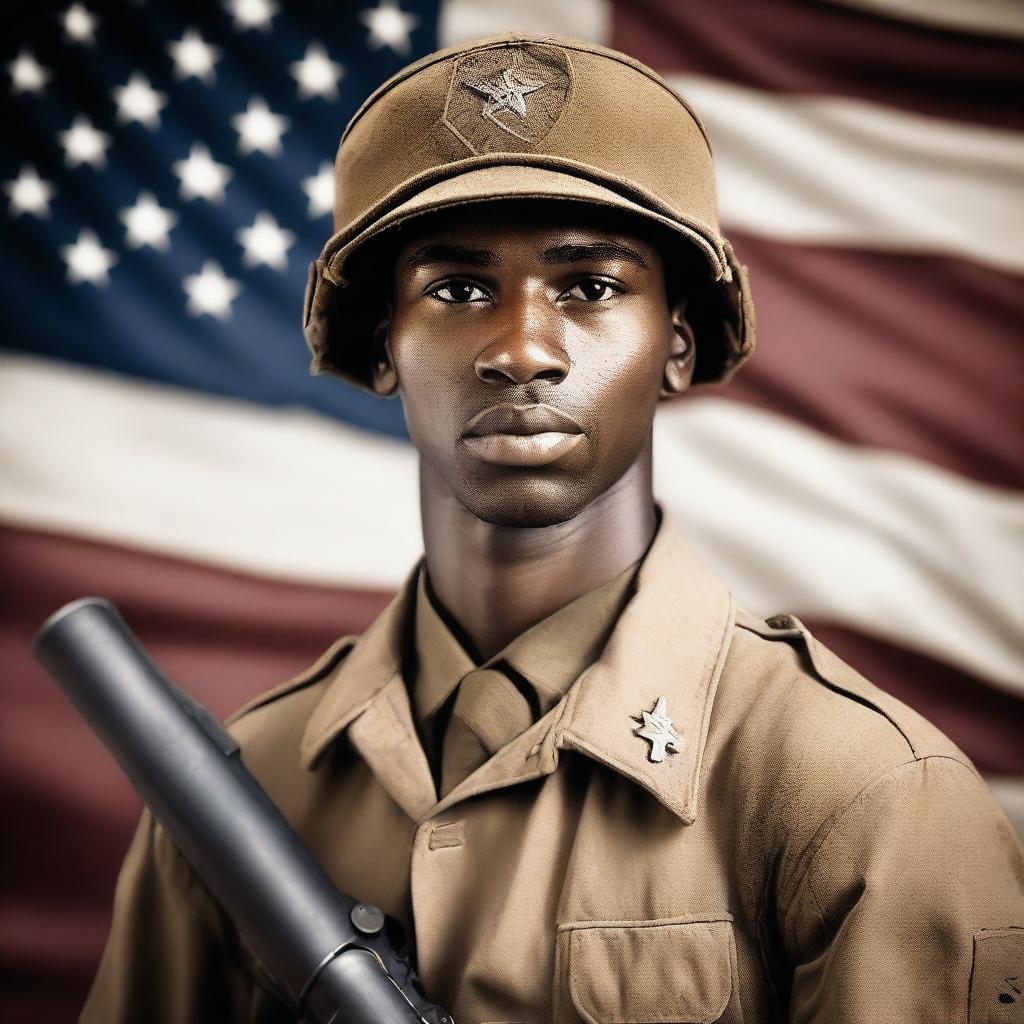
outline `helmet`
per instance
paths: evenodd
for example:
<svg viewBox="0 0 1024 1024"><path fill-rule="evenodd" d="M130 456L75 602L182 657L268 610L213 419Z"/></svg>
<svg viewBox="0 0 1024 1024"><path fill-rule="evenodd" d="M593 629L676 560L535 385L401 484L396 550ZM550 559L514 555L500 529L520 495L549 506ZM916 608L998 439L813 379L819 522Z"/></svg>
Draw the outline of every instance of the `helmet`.
<svg viewBox="0 0 1024 1024"><path fill-rule="evenodd" d="M718 228L711 149L704 127L689 105L649 68L620 52L575 39L517 33L480 39L430 55L410 65L379 87L356 112L342 136L335 163L335 231L310 269L302 325L313 356L311 372L328 372L370 390L371 345L381 310L368 311L365 291L357 285L360 256L410 219L449 208L513 198L576 201L625 211L660 226L661 234L679 242L693 258L672 266L687 268L687 315L698 339L693 383L724 382L751 355L755 341L754 316L746 273ZM692 288L695 264L706 276L705 287Z"/></svg>

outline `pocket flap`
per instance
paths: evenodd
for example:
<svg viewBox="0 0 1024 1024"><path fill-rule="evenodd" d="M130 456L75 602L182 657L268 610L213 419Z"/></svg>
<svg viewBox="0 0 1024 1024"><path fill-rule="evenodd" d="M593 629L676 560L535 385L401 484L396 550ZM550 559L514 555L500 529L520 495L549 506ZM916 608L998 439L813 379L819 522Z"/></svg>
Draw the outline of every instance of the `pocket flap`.
<svg viewBox="0 0 1024 1024"><path fill-rule="evenodd" d="M573 928L569 937L568 968L570 995L577 1012L590 1024L709 1024L719 1019L726 1010L732 993L735 954L731 923L726 920L705 921L660 921L629 923L603 923Z"/></svg>

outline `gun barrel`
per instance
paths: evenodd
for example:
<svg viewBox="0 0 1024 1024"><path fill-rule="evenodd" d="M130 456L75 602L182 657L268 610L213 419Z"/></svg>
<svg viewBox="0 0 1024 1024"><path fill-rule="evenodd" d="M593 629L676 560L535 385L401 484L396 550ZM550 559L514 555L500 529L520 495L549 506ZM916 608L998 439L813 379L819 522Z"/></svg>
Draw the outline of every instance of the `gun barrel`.
<svg viewBox="0 0 1024 1024"><path fill-rule="evenodd" d="M112 604L101 598L85 598L62 608L44 623L33 641L33 655L50 674L119 763L166 832L250 942L264 965L296 1002L324 1022L412 1022L425 1020L353 925L349 914L357 902L336 889L286 820L241 762L238 744L213 716L163 675Z"/></svg>

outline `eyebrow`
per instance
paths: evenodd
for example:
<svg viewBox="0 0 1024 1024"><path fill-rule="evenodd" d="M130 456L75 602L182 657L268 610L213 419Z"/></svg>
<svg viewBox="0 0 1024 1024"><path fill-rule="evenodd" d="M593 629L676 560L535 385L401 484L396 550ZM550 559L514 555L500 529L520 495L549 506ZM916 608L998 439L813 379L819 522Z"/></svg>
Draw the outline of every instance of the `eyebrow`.
<svg viewBox="0 0 1024 1024"><path fill-rule="evenodd" d="M547 248L541 256L546 264L567 264L591 261L610 260L619 260L635 264L646 269L648 264L640 253L626 245L611 240L593 243L564 245Z"/></svg>
<svg viewBox="0 0 1024 1024"><path fill-rule="evenodd" d="M476 266L496 266L501 261L495 252L461 245L435 243L425 245L413 251L407 258L405 262L406 269L413 269L423 265L437 263L461 263Z"/></svg>

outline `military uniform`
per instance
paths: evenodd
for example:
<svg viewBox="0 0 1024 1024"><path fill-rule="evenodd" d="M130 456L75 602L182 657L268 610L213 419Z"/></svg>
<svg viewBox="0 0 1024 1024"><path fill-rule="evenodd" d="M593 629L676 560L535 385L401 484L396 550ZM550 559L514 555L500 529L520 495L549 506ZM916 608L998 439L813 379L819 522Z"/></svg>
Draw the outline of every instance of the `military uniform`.
<svg viewBox="0 0 1024 1024"><path fill-rule="evenodd" d="M414 931L417 965L429 993L463 1022L806 1022L1015 1021L1022 1009L1012 986L1024 956L1024 856L1014 833L966 756L920 716L858 676L787 615L765 622L735 606L726 588L702 566L670 523L663 522L643 563L596 597L586 594L568 616L599 604L612 616L606 643L556 702L438 800L403 669L410 627L422 637L435 628L416 614L419 568L363 637L341 640L306 673L244 709L231 726L248 765L340 888L379 905ZM141 824L118 887L113 933L82 1021L280 1021L292 1019L237 934L148 815ZM544 666L563 657L568 634L548 619L521 637L510 657L542 687ZM652 762L658 744L638 733L661 698L679 748Z"/></svg>
<svg viewBox="0 0 1024 1024"><path fill-rule="evenodd" d="M528 630L490 661L479 665L430 600L422 566L362 637L339 640L308 672L249 706L231 724L246 763L339 887L405 923L427 991L462 1023L801 1022L1024 1022L1024 853L969 759L919 715L865 681L786 615L765 622L740 608L664 520L642 562ZM755 328L746 277L717 226L710 149L698 118L656 74L626 56L574 40L515 36L481 41L425 58L383 85L349 123L338 153L335 233L311 268L303 322L316 367L369 388L368 346L380 312L361 308L359 254L413 217L470 203L521 196L614 206L654 223L702 263L705 282L694 289L694 262L686 263L687 311L697 338L696 382L723 381L752 353ZM113 930L83 1021L279 1022L292 1016L236 931L160 830L145 815L118 884Z"/></svg>

